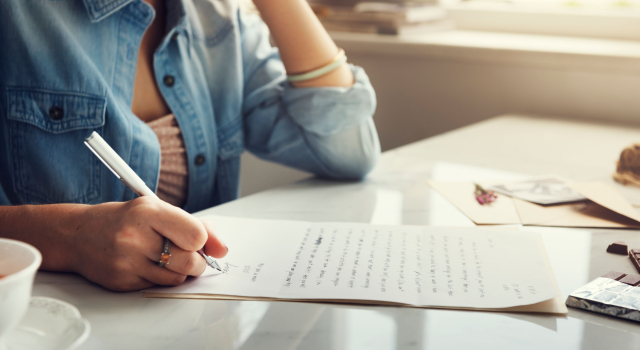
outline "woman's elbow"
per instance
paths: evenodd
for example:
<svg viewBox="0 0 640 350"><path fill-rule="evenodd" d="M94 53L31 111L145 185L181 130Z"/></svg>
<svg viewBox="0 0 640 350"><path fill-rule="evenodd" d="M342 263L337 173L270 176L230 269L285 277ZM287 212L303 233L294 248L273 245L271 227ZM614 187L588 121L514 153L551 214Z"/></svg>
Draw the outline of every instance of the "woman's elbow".
<svg viewBox="0 0 640 350"><path fill-rule="evenodd" d="M337 172L337 178L341 179L350 180L361 180L365 178L374 168L377 163L378 159L380 155L380 148L378 147L376 151L366 154L363 153L360 157L352 157L346 162L344 167Z"/></svg>
<svg viewBox="0 0 640 350"><path fill-rule="evenodd" d="M373 170L380 156L381 151L378 136L372 118L361 125L345 133L354 133L351 135L337 135L328 143L332 145L324 150L325 167L327 171L325 175L330 178L344 180L360 180Z"/></svg>

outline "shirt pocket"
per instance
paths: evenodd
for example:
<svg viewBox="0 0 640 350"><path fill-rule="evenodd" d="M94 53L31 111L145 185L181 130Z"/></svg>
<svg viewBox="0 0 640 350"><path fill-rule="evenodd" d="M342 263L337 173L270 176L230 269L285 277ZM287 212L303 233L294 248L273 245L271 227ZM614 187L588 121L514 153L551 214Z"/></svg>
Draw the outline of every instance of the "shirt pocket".
<svg viewBox="0 0 640 350"><path fill-rule="evenodd" d="M94 131L101 132L105 122L106 98L94 95L23 88L7 88L7 116L9 120L10 141L12 156L13 186L19 201L23 204L76 203L98 203L100 198L100 162L82 142Z"/></svg>

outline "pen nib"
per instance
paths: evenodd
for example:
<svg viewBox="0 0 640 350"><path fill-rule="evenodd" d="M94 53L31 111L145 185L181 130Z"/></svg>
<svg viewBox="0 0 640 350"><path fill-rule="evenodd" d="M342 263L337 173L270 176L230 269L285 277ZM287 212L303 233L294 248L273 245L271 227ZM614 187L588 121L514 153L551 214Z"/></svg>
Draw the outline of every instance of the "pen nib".
<svg viewBox="0 0 640 350"><path fill-rule="evenodd" d="M206 256L206 259L209 266L219 271L222 271L221 267L219 265L214 259L209 256Z"/></svg>
<svg viewBox="0 0 640 350"><path fill-rule="evenodd" d="M215 269L219 271L222 271L221 267L219 265L216 261L216 260L209 256L204 253L204 251L200 250L198 252L205 260L208 266Z"/></svg>

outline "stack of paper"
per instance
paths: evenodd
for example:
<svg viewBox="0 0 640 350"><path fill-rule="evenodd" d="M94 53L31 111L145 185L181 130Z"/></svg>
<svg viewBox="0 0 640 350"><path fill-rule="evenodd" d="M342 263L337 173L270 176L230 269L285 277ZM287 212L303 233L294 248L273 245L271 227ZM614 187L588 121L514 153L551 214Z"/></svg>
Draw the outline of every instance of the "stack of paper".
<svg viewBox="0 0 640 350"><path fill-rule="evenodd" d="M145 297L154 297L257 300L291 300L449 308L478 309L556 313L562 314L567 312L559 292L543 246L539 234L504 230L442 228L415 226L388 226L353 223L319 223L244 219L212 216L207 218L214 222L223 239L231 249L227 257L218 261L224 269L222 273L210 271L177 287L157 287L146 290Z"/></svg>
<svg viewBox="0 0 640 350"><path fill-rule="evenodd" d="M475 199L473 193L475 186L473 182L455 182L429 181L430 186L434 188L477 224L516 224L542 226L577 227L610 228L640 228L640 216L627 200L609 185L600 182L568 183L567 186L575 192L562 195L556 193L559 199L553 203L540 196L535 195L527 196L525 192L510 192L505 189L510 186L502 186L495 184L483 184L483 187L495 189L499 191L497 200L489 205L480 205ZM511 193L510 197L501 193Z"/></svg>
<svg viewBox="0 0 640 350"><path fill-rule="evenodd" d="M321 0L314 0L310 2L314 11L327 30L366 33L391 34L392 35L446 30L453 28L453 23L446 16L446 11L441 7L433 4L422 2L418 3L405 1L375 2L341 3L337 4L333 1Z"/></svg>

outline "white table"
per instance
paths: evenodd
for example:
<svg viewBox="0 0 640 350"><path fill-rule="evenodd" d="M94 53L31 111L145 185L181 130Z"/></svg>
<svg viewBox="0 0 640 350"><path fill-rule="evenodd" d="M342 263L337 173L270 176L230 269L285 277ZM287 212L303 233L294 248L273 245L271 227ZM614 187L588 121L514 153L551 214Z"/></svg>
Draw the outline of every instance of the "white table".
<svg viewBox="0 0 640 350"><path fill-rule="evenodd" d="M573 309L567 317L537 315L382 307L346 306L313 303L257 302L145 299L138 293L113 293L70 274L38 273L33 295L54 297L75 304L92 325L91 337L80 349L395 349L638 349L640 345L640 324ZM507 176L512 172L535 175L553 172L574 180L609 180L619 153L627 144L640 141L640 128L530 118L521 116L505 116L492 119L385 153L376 169L363 183L342 183L311 179L254 195L206 211L221 215L276 219L472 226L469 220L425 184L430 177L459 179ZM614 240L624 240L633 247L640 247L640 235L634 230L575 230L555 228L529 228L542 233L564 298L572 291L599 275L611 270L636 273L631 264L625 257L605 253L606 246ZM640 190L619 186L628 198L640 205Z"/></svg>

